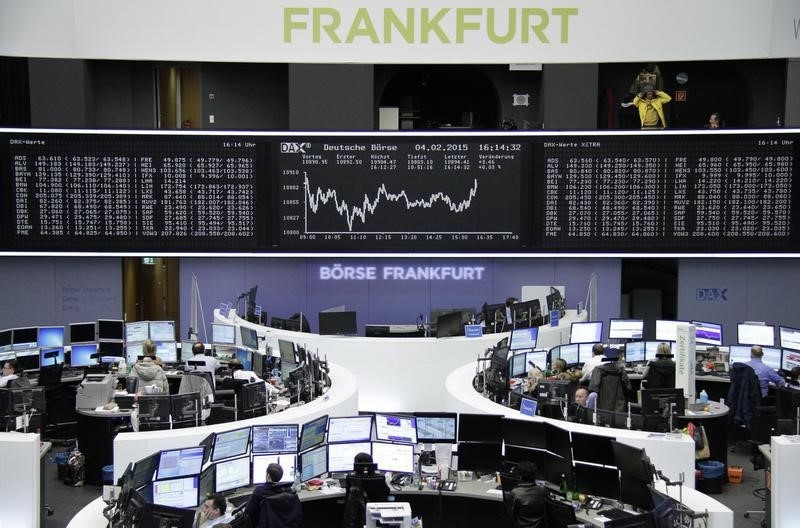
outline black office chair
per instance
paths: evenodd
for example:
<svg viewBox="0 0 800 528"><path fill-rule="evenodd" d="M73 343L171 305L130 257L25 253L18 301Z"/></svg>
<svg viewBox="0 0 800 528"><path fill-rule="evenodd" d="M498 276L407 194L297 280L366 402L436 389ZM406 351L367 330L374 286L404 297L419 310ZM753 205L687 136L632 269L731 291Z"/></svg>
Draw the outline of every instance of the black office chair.
<svg viewBox="0 0 800 528"><path fill-rule="evenodd" d="M499 472L504 507L503 509L504 519L504 524L512 527L513 520L511 514L511 505L510 492L519 484L520 480L517 476L507 472Z"/></svg>
<svg viewBox="0 0 800 528"><path fill-rule="evenodd" d="M775 415L775 407L766 406L762 405L761 391L759 380L751 366L736 361L730 368L730 387L727 394L726 403L729 408L729 417L732 428L731 433L736 434L739 440L731 449L735 450L741 448L750 449L750 439L754 436L750 429L754 415ZM757 430L756 435L761 434ZM742 439L746 440L743 445Z"/></svg>
<svg viewBox="0 0 800 528"><path fill-rule="evenodd" d="M750 434L749 442L751 445L751 460L754 470L767 469L767 463L764 456L759 449L759 446L763 444L769 444L771 436L775 434L777 423L777 416L768 414L755 414L751 419L748 427ZM763 515L765 516L761 523L762 528L766 526L766 496L767 492L766 481L766 472L765 475L765 486L753 490L752 494L764 502L764 507L760 510L749 510L744 512L744 517L748 518L752 515Z"/></svg>
<svg viewBox="0 0 800 528"><path fill-rule="evenodd" d="M545 499L545 509L547 517L547 526L550 528L567 528L577 523L575 512L571 504L564 503L548 495Z"/></svg>

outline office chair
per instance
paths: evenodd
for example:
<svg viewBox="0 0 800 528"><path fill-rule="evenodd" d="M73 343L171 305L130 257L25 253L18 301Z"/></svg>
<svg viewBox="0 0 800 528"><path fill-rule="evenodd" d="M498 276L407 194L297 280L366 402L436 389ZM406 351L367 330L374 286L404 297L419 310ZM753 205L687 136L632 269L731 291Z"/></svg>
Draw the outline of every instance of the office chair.
<svg viewBox="0 0 800 528"><path fill-rule="evenodd" d="M509 526L513 526L513 520L511 514L511 507L510 492L519 484L520 480L517 476L507 472L499 472L504 507L503 512L505 519L505 523Z"/></svg>
<svg viewBox="0 0 800 528"><path fill-rule="evenodd" d="M213 379L211 373L204 371L186 371L182 377L178 390L178 394L199 393L202 407L202 420L204 421L208 419L211 413L211 405L215 400L214 386L211 380Z"/></svg>
<svg viewBox="0 0 800 528"><path fill-rule="evenodd" d="M577 523L575 512L571 504L564 503L553 498L548 494L545 499L545 510L549 528L566 528Z"/></svg>
<svg viewBox="0 0 800 528"><path fill-rule="evenodd" d="M757 414L752 417L749 425L751 450L751 460L754 470L767 469L767 463L764 456L759 450L759 446L763 444L769 444L771 436L774 434L777 424L777 415L767 415ZM744 512L744 517L748 518L752 515L764 515L765 517L761 522L762 527L766 527L766 500L767 492L766 471L765 478L764 487L754 489L752 494L764 502L764 507L760 510L749 510Z"/></svg>

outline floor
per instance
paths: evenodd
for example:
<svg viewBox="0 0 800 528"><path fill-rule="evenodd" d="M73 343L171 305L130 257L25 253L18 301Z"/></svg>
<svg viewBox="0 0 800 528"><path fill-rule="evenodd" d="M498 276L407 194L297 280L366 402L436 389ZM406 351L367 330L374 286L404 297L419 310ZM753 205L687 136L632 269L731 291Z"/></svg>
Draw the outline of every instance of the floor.
<svg viewBox="0 0 800 528"><path fill-rule="evenodd" d="M752 494L754 489L763 487L764 477L763 470L755 471L750 460L749 446L740 443L738 447L734 447L729 454L728 463L733 466L741 466L744 470L742 482L738 484L724 484L721 493L711 496L734 510L734 528L760 527L762 516L755 515L748 519L743 515L746 510L763 510L763 502ZM100 496L103 490L98 486L89 486L73 487L65 485L58 477L57 465L48 461L45 468L45 500L54 511L53 515L46 518L46 528L64 528L75 514L88 503ZM65 448L54 446L49 458L56 452Z"/></svg>

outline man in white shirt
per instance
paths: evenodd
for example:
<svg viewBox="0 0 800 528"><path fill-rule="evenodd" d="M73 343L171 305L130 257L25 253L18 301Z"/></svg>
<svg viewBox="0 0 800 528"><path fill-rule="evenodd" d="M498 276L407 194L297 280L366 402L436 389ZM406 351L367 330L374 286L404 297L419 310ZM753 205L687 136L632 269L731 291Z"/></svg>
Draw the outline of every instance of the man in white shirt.
<svg viewBox="0 0 800 528"><path fill-rule="evenodd" d="M225 498L222 494L212 494L206 499L198 509L195 518L195 526L198 528L209 528L224 523L230 523L233 519L230 513L226 513L227 507L227 502Z"/></svg>
<svg viewBox="0 0 800 528"><path fill-rule="evenodd" d="M17 375L18 363L16 359L10 359L3 363L2 376L0 376L0 387L6 387L9 381L13 380L18 379L19 376Z"/></svg>
<svg viewBox="0 0 800 528"><path fill-rule="evenodd" d="M192 347L193 356L187 361L196 362L201 362L205 364L202 366L195 366L187 364L187 370L196 370L210 372L213 376L219 367L219 363L217 359L213 357L211 349L206 350L205 345L201 342L197 341Z"/></svg>
<svg viewBox="0 0 800 528"><path fill-rule="evenodd" d="M582 370L582 376L580 381L589 381L592 375L592 371L604 361L604 349L603 344L597 343L592 346L592 357L584 363Z"/></svg>
<svg viewBox="0 0 800 528"><path fill-rule="evenodd" d="M228 363L228 367L231 371L234 379L244 380L250 383L265 381L253 371L243 369L243 366L240 360L233 358ZM266 383L267 390L269 394L277 394L281 391L267 382Z"/></svg>

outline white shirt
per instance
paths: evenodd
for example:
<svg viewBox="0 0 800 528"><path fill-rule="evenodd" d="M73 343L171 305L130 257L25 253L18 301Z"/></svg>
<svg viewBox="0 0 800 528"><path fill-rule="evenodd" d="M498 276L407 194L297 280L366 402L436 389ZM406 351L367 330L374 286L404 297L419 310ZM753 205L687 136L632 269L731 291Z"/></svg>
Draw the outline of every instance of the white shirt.
<svg viewBox="0 0 800 528"><path fill-rule="evenodd" d="M16 374L10 374L12 375L4 376L0 377L0 387L6 387L8 382L13 380L18 379L19 376Z"/></svg>
<svg viewBox="0 0 800 528"><path fill-rule="evenodd" d="M251 383L256 382L260 382L265 381L261 378L253 371L238 369L233 371L233 379L246 380ZM267 391L271 394L275 394L281 391L272 385L268 382L264 382L266 383Z"/></svg>
<svg viewBox="0 0 800 528"><path fill-rule="evenodd" d="M207 356L203 354L196 354L187 361L198 362L203 362L206 366L197 367L191 366L187 364L187 369L191 370L195 369L196 370L209 372L215 374L219 364L218 360L212 356Z"/></svg>
<svg viewBox="0 0 800 528"><path fill-rule="evenodd" d="M199 521L199 509L197 515L196 513L195 521L197 528L210 528L219 524L224 523L230 523L234 519L232 515L227 512L223 514L219 517L212 519L207 519L204 523L200 524ZM232 507L229 503L228 508Z"/></svg>
<svg viewBox="0 0 800 528"><path fill-rule="evenodd" d="M594 355L585 362L582 369L583 376L582 374L581 380L589 380L595 367L596 367L602 363L605 357L602 353L599 355Z"/></svg>

